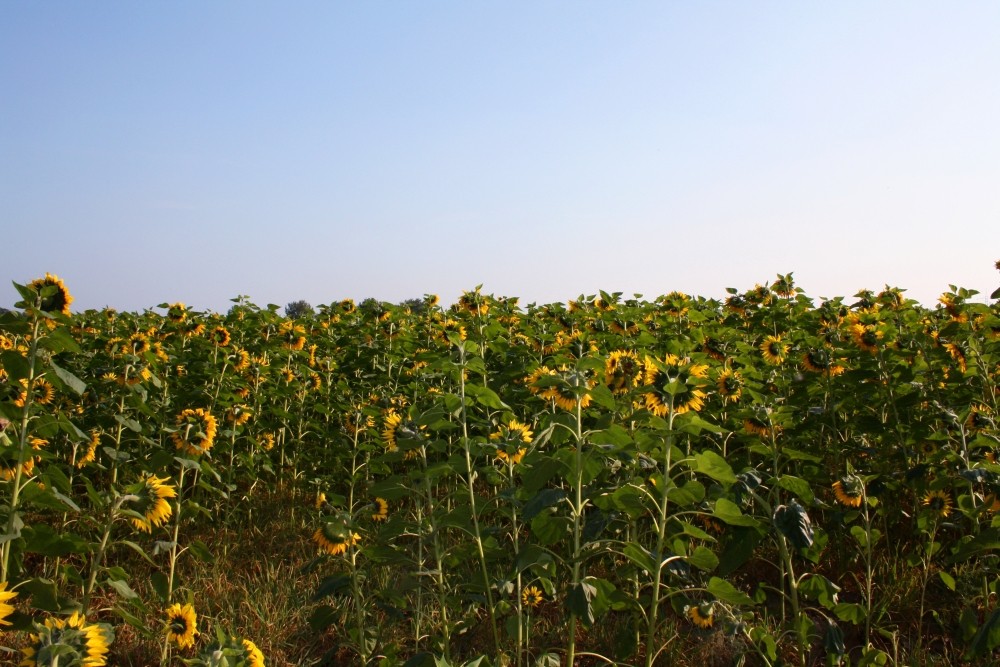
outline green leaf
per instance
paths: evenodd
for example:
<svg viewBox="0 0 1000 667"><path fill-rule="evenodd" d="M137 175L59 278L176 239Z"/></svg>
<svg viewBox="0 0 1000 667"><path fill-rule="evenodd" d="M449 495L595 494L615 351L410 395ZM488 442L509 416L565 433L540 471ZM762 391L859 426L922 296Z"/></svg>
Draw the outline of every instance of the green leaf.
<svg viewBox="0 0 1000 667"><path fill-rule="evenodd" d="M3 367L7 374L10 381L16 382L18 380L28 378L31 372L29 362L21 353L14 350L5 350L0 352L0 367Z"/></svg>
<svg viewBox="0 0 1000 667"><path fill-rule="evenodd" d="M969 646L969 652L972 657L979 657L991 652L1000 645L1000 609L994 609L990 615L978 629Z"/></svg>
<svg viewBox="0 0 1000 667"><path fill-rule="evenodd" d="M790 475L783 475L776 480L778 486L794 494L807 504L811 504L814 499L814 495L808 482L801 478Z"/></svg>
<svg viewBox="0 0 1000 667"><path fill-rule="evenodd" d="M698 546L694 551L687 559L690 564L704 571L712 571L719 565L719 559L713 551L704 546Z"/></svg>
<svg viewBox="0 0 1000 667"><path fill-rule="evenodd" d="M948 573L943 570L939 570L938 574L940 579L945 585L949 589L954 592L956 589L956 582L954 578Z"/></svg>
<svg viewBox="0 0 1000 667"><path fill-rule="evenodd" d="M205 543L199 540L192 540L187 547L198 560L204 563L211 563L215 562L215 558Z"/></svg>
<svg viewBox="0 0 1000 667"><path fill-rule="evenodd" d="M629 560L649 574L655 573L657 569L657 564L652 554L640 545L630 542L623 548L623 553Z"/></svg>
<svg viewBox="0 0 1000 667"><path fill-rule="evenodd" d="M595 621L592 603L592 599L598 590L592 585L585 582L580 582L571 586L567 595L567 607L572 614L579 618L585 627L591 627Z"/></svg>
<svg viewBox="0 0 1000 667"><path fill-rule="evenodd" d="M697 472L703 473L716 480L725 484L733 484L738 480L731 467L722 456L711 450L708 450L695 455L693 469Z"/></svg>
<svg viewBox="0 0 1000 667"><path fill-rule="evenodd" d="M609 410L614 411L616 408L616 402L612 393L604 384L599 384L588 391L594 403Z"/></svg>
<svg viewBox="0 0 1000 667"><path fill-rule="evenodd" d="M719 498L716 502L713 515L729 525L749 527L759 527L760 523L752 517L743 514L735 503L725 498Z"/></svg>
<svg viewBox="0 0 1000 667"><path fill-rule="evenodd" d="M707 586L708 591L717 598L735 605L754 606L754 600L728 582L718 577L711 577Z"/></svg>
<svg viewBox="0 0 1000 667"><path fill-rule="evenodd" d="M800 582L798 586L800 592L809 599L817 600L822 606L828 609L833 609L837 603L837 596L841 588L835 584L824 576L813 574L808 574Z"/></svg>
<svg viewBox="0 0 1000 667"><path fill-rule="evenodd" d="M50 359L49 364L52 369L65 386L78 395L82 395L86 389L86 385L82 380L72 373L64 369L55 363L54 359Z"/></svg>
<svg viewBox="0 0 1000 667"><path fill-rule="evenodd" d="M839 620L852 623L856 625L865 623L866 614L865 609L862 605L854 603L839 603L834 606L833 611Z"/></svg>
<svg viewBox="0 0 1000 667"><path fill-rule="evenodd" d="M134 592L124 580L116 579L109 579L104 582L123 597L130 600L138 598L138 594Z"/></svg>
<svg viewBox="0 0 1000 667"><path fill-rule="evenodd" d="M793 500L790 504L778 506L775 510L772 519L775 526L796 548L805 549L812 545L814 537L814 531L806 510L800 504Z"/></svg>

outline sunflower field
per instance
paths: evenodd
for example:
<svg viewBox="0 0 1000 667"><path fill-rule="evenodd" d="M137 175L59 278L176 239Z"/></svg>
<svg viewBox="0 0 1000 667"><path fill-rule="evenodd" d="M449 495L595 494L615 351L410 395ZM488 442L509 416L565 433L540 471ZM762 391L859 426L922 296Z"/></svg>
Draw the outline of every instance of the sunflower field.
<svg viewBox="0 0 1000 667"><path fill-rule="evenodd" d="M651 300L601 292L566 304L526 305L474 289L446 308L433 295L409 306L338 301L292 319L238 296L225 316L167 303L141 313L73 310L70 289L51 274L16 288L18 309L0 316L0 663L24 665L338 665L419 666L995 664L1000 646L1000 430L1000 305L953 286L929 309L894 288L816 302L787 275L720 301L672 293Z"/></svg>

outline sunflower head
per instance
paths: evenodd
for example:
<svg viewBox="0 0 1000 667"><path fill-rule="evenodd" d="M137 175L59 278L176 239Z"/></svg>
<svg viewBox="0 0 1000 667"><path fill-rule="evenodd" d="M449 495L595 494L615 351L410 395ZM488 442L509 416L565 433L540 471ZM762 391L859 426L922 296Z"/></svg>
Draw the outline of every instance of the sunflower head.
<svg viewBox="0 0 1000 667"><path fill-rule="evenodd" d="M641 362L636 352L628 350L616 350L610 353L605 363L605 383L613 394L619 395L624 394L640 384L643 370Z"/></svg>
<svg viewBox="0 0 1000 667"><path fill-rule="evenodd" d="M948 516L952 508L952 503L950 495L946 492L942 490L931 490L923 498L922 503L933 515L939 518L944 518Z"/></svg>
<svg viewBox="0 0 1000 667"><path fill-rule="evenodd" d="M12 625L7 619L15 611L15 607L8 603L17 596L17 592L13 591L7 591L8 582L2 582L0 585L0 625Z"/></svg>
<svg viewBox="0 0 1000 667"><path fill-rule="evenodd" d="M864 486L862 480L855 475L844 475L834 482L832 486L837 502L844 506L856 508L862 505L864 493Z"/></svg>
<svg viewBox="0 0 1000 667"><path fill-rule="evenodd" d="M149 475L137 484L130 487L129 492L137 499L132 502L132 508L144 518L133 517L131 521L136 529L149 533L152 527L160 527L172 514L172 507L167 499L176 498L176 488L169 483L169 478L159 478L153 475Z"/></svg>
<svg viewBox="0 0 1000 667"><path fill-rule="evenodd" d="M177 429L171 436L177 448L189 455L196 456L207 453L214 443L217 427L216 418L208 411L200 408L183 410L176 419Z"/></svg>
<svg viewBox="0 0 1000 667"><path fill-rule="evenodd" d="M657 417L663 417L672 412L677 415L690 411L700 411L703 406L706 394L700 387L707 383L708 365L694 363L689 359L668 353L662 361L651 357L646 357L643 364L643 380L648 389L643 396L645 407Z"/></svg>
<svg viewBox="0 0 1000 667"><path fill-rule="evenodd" d="M376 497L373 502L374 511L371 515L371 520L378 522L385 521L388 517L388 502L384 499L380 497Z"/></svg>
<svg viewBox="0 0 1000 667"><path fill-rule="evenodd" d="M325 523L314 532L313 539L320 551L334 556L346 553L348 548L357 545L362 537L358 534L349 530L343 522L334 521Z"/></svg>
<svg viewBox="0 0 1000 667"><path fill-rule="evenodd" d="M692 605L688 606L686 614L690 621L699 628L706 629L711 628L714 622L714 603L701 603L703 604Z"/></svg>
<svg viewBox="0 0 1000 667"><path fill-rule="evenodd" d="M716 383L719 394L727 402L733 402L738 401L741 396L744 385L744 381L740 373L729 368L725 368L719 375Z"/></svg>
<svg viewBox="0 0 1000 667"><path fill-rule="evenodd" d="M531 608L535 608L543 601L544 597L543 592L536 586L530 585L523 588L521 594L521 599L524 606Z"/></svg>
<svg viewBox="0 0 1000 667"><path fill-rule="evenodd" d="M70 305L74 300L62 280L57 276L47 273L44 278L33 280L28 287L34 292L35 302L27 305L36 307L40 310L51 313L57 313L70 316Z"/></svg>
<svg viewBox="0 0 1000 667"><path fill-rule="evenodd" d="M189 603L182 605L176 603L167 609L165 631L168 641L183 649L188 649L194 646L195 638L199 633L197 629L197 615L193 606Z"/></svg>
<svg viewBox="0 0 1000 667"><path fill-rule="evenodd" d="M65 618L49 617L43 623L35 622L34 627L35 632L30 635L28 646L22 649L24 658L20 664L29 666L57 664L76 665L99 667L107 664L106 656L110 645L114 640L114 632L108 624L87 623L86 618L77 611ZM79 662L66 659L73 657Z"/></svg>
<svg viewBox="0 0 1000 667"><path fill-rule="evenodd" d="M788 343L784 342L780 336L768 335L764 339L759 348L765 362L771 365L779 365L783 363L787 355L789 348Z"/></svg>

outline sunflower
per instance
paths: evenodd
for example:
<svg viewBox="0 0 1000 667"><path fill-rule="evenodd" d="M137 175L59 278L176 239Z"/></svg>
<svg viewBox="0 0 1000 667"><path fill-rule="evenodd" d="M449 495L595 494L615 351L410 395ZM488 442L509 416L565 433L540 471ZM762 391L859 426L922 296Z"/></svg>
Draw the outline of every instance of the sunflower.
<svg viewBox="0 0 1000 667"><path fill-rule="evenodd" d="M643 382L650 388L644 395L645 407L656 416L664 418L671 410L677 415L692 411L701 411L706 393L697 387L708 375L708 365L696 364L686 358L682 359L676 355L668 353L661 363L648 356L644 359Z"/></svg>
<svg viewBox="0 0 1000 667"><path fill-rule="evenodd" d="M177 323L183 322L187 316L187 308L185 304L180 302L168 305L167 318L171 321Z"/></svg>
<svg viewBox="0 0 1000 667"><path fill-rule="evenodd" d="M777 434L781 429L777 426L769 424L755 417L748 417L743 420L744 429L748 432L763 437L768 437L773 433Z"/></svg>
<svg viewBox="0 0 1000 667"><path fill-rule="evenodd" d="M176 421L178 430L171 435L176 447L188 455L195 456L206 453L212 447L217 428L216 418L208 411L200 408L186 409L179 414Z"/></svg>
<svg viewBox="0 0 1000 667"><path fill-rule="evenodd" d="M33 280L29 285L38 295L37 307L43 311L53 313L60 313L64 315L70 315L70 305L74 300L61 279L54 275L47 273L44 278Z"/></svg>
<svg viewBox="0 0 1000 667"><path fill-rule="evenodd" d="M53 386L43 378L36 378L31 388L32 402L39 405L46 405L51 403L56 395ZM20 383L23 389L14 401L14 405L21 408L25 407L28 397L28 379L21 378Z"/></svg>
<svg viewBox="0 0 1000 667"><path fill-rule="evenodd" d="M507 425L501 425L499 430L489 435L490 440L498 443L498 448L496 454L496 459L504 463L515 465L520 463L527 450L521 444L530 444L533 437L533 433L528 426L512 419Z"/></svg>
<svg viewBox="0 0 1000 667"><path fill-rule="evenodd" d="M383 438L386 444L386 450L392 452L397 450L397 432L402 422L402 416L393 410L389 410L385 417L383 433Z"/></svg>
<svg viewBox="0 0 1000 667"><path fill-rule="evenodd" d="M321 551L334 556L346 553L348 548L357 545L361 538L359 534L348 531L341 533L336 530L335 524L328 523L314 532L313 539L316 543Z"/></svg>
<svg viewBox="0 0 1000 667"><path fill-rule="evenodd" d="M690 605L687 610L686 614L693 624L702 629L707 629L712 627L714 620L714 606L711 602L707 604Z"/></svg>
<svg viewBox="0 0 1000 667"><path fill-rule="evenodd" d="M922 504L935 514L940 518L944 518L949 515L952 507L952 503L950 495L946 492L941 490L931 490L923 497Z"/></svg>
<svg viewBox="0 0 1000 667"><path fill-rule="evenodd" d="M321 376L317 373L311 372L309 376L309 387L314 391L319 391L322 387L322 380Z"/></svg>
<svg viewBox="0 0 1000 667"><path fill-rule="evenodd" d="M242 404L237 404L230 407L226 413L226 420L235 427L245 425L252 418L252 412L249 406Z"/></svg>
<svg viewBox="0 0 1000 667"><path fill-rule="evenodd" d="M239 347L234 347L231 354L227 355L227 361L232 364L233 370L237 372L241 372L248 369L250 367L251 357L250 353L246 350Z"/></svg>
<svg viewBox="0 0 1000 667"><path fill-rule="evenodd" d="M353 299L348 298L339 302L338 307L342 313L347 315L352 314L356 311L356 307L355 303Z"/></svg>
<svg viewBox="0 0 1000 667"><path fill-rule="evenodd" d="M0 625L12 625L7 619L15 611L15 607L8 602L17 596L17 591L7 591L6 589L9 582L2 582L0 585Z"/></svg>
<svg viewBox="0 0 1000 667"><path fill-rule="evenodd" d="M197 616L192 604L181 605L177 602L167 609L166 614L167 618L165 630L168 641L172 642L182 649L192 648L196 637L199 633L197 629Z"/></svg>
<svg viewBox="0 0 1000 667"><path fill-rule="evenodd" d="M564 371L562 376L565 381L550 387L549 395L559 408L569 411L575 411L578 399L582 409L589 406L592 400L590 393L577 393L582 390L589 390L595 384L587 378L582 372L574 371L568 372Z"/></svg>
<svg viewBox="0 0 1000 667"><path fill-rule="evenodd" d="M464 292L459 299L458 306L463 309L474 315L484 316L488 313L490 306L486 298L477 289L473 292Z"/></svg>
<svg viewBox="0 0 1000 667"><path fill-rule="evenodd" d="M759 347L765 362L771 365L779 365L783 363L787 354L789 349L789 345L783 341L780 336L768 335L763 341Z"/></svg>
<svg viewBox="0 0 1000 667"><path fill-rule="evenodd" d="M978 432L984 429L993 427L993 421L990 415L990 410L986 405L980 404L976 404L971 406L970 412L965 422L966 428L971 432Z"/></svg>
<svg viewBox="0 0 1000 667"><path fill-rule="evenodd" d="M542 591L537 587L532 585L522 588L521 598L523 605L530 608L535 608L543 601L544 597Z"/></svg>
<svg viewBox="0 0 1000 667"><path fill-rule="evenodd" d="M183 326L183 335L186 337L197 337L203 335L205 330L205 325L199 321L192 320Z"/></svg>
<svg viewBox="0 0 1000 667"><path fill-rule="evenodd" d="M127 351L136 356L140 356L150 349L150 345L148 337L142 333L136 333L130 336L124 347Z"/></svg>
<svg viewBox="0 0 1000 667"><path fill-rule="evenodd" d="M443 342L448 340L448 335L453 333L457 335L461 341L465 341L467 338L467 332L465 327L456 320L449 318L440 324L440 338Z"/></svg>
<svg viewBox="0 0 1000 667"><path fill-rule="evenodd" d="M716 385L720 396L727 402L736 402L741 396L744 385L744 381L740 373L729 368L725 368L719 375L716 381Z"/></svg>
<svg viewBox="0 0 1000 667"><path fill-rule="evenodd" d="M245 654L246 662L248 667L265 667L265 662L263 654L259 648L252 641L247 639L243 639L242 644L245 650Z"/></svg>
<svg viewBox="0 0 1000 667"><path fill-rule="evenodd" d="M844 475L834 482L832 486L834 493L837 502L844 506L856 508L862 505L864 493L864 486L862 480L854 475Z"/></svg>
<svg viewBox="0 0 1000 667"><path fill-rule="evenodd" d="M553 383L538 384L540 379L550 376L556 376L557 372L545 366L541 366L524 378L524 383L532 394L536 395L543 399L548 400L555 397L555 393L553 387Z"/></svg>
<svg viewBox="0 0 1000 667"><path fill-rule="evenodd" d="M64 619L51 617L47 618L43 624L35 623L36 634L28 636L31 644L22 650L24 657L19 664L24 667L32 667L59 663L59 656L72 657L81 661L66 662L67 665L76 664L86 667L101 667L107 664L106 657L109 645L113 642L114 635L109 625L103 624L88 624L84 616L75 611L70 617Z"/></svg>
<svg viewBox="0 0 1000 667"><path fill-rule="evenodd" d="M960 345L948 342L950 343L944 343L943 346L958 366L960 372L964 374L966 371L967 366L966 361L966 354Z"/></svg>
<svg viewBox="0 0 1000 667"><path fill-rule="evenodd" d="M388 502L384 499L380 497L376 497L373 502L376 509L371 515L371 519L376 522L385 521L388 516Z"/></svg>
<svg viewBox="0 0 1000 667"><path fill-rule="evenodd" d="M802 361L803 367L808 371L834 377L844 372L843 367L833 363L829 352L824 349L807 351L803 356Z"/></svg>
<svg viewBox="0 0 1000 667"><path fill-rule="evenodd" d="M276 443L275 436L271 433L263 433L260 438L259 443L265 451L271 451L274 447Z"/></svg>
<svg viewBox="0 0 1000 667"><path fill-rule="evenodd" d="M152 526L159 527L172 515L172 507L166 499L176 497L176 489L167 483L169 478L159 478L153 475L149 475L131 490L138 500L134 501L136 511L144 517L140 519L136 517L131 518L133 526L139 530L150 534Z"/></svg>
<svg viewBox="0 0 1000 667"><path fill-rule="evenodd" d="M299 351L304 349L306 343L305 330L304 326L291 321L285 321L279 327L279 334L284 348L293 351Z"/></svg>
<svg viewBox="0 0 1000 667"><path fill-rule="evenodd" d="M877 353L879 349L879 345L884 336L884 332L879 329L873 324L867 324L856 321L850 325L848 330L854 343L861 349L873 354Z"/></svg>
<svg viewBox="0 0 1000 667"><path fill-rule="evenodd" d="M642 366L638 356L634 351L624 350L617 350L610 353L605 364L605 383L612 393L618 395L624 394L640 384L642 375Z"/></svg>
<svg viewBox="0 0 1000 667"><path fill-rule="evenodd" d="M216 346L223 347L228 346L231 340L231 335L228 329L221 325L215 327L210 333L209 338Z"/></svg>
<svg viewBox="0 0 1000 667"><path fill-rule="evenodd" d="M318 491L315 497L314 504L315 509L319 510L323 508L326 504L327 500L325 493L321 491Z"/></svg>

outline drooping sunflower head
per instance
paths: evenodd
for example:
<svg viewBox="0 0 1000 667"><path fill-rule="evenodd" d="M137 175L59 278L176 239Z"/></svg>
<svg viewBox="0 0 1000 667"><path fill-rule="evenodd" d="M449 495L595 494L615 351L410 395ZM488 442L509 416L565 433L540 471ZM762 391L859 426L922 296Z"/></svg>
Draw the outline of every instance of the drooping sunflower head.
<svg viewBox="0 0 1000 667"><path fill-rule="evenodd" d="M844 506L855 508L860 507L863 501L864 491L864 485L862 480L855 475L844 475L834 482L832 486L834 493L837 502Z"/></svg>
<svg viewBox="0 0 1000 667"><path fill-rule="evenodd" d="M714 603L702 603L688 606L686 614L690 621L699 628L706 629L711 628L714 622Z"/></svg>
<svg viewBox="0 0 1000 667"><path fill-rule="evenodd" d="M464 291L458 302L458 306L462 309L474 315L484 316L488 313L490 306L488 298L477 290L470 292Z"/></svg>
<svg viewBox="0 0 1000 667"><path fill-rule="evenodd" d="M197 615L193 606L189 603L182 605L176 603L167 609L165 631L168 641L174 644L181 649L188 649L194 646L195 638L199 633L197 629Z"/></svg>
<svg viewBox="0 0 1000 667"><path fill-rule="evenodd" d="M850 325L849 330L852 340L856 346L865 351L874 354L878 352L884 333L877 325L870 323L863 323L859 321Z"/></svg>
<svg viewBox="0 0 1000 667"><path fill-rule="evenodd" d="M7 591L8 582L2 582L0 585L0 625L12 625L7 619L15 611L15 607L8 603L17 596L17 591Z"/></svg>
<svg viewBox="0 0 1000 667"><path fill-rule="evenodd" d="M717 377L716 385L720 396L727 402L734 402L739 400L742 395L744 384L743 376L740 373L729 368L725 368Z"/></svg>
<svg viewBox="0 0 1000 667"><path fill-rule="evenodd" d="M28 305L36 306L43 311L51 313L58 313L69 316L71 312L70 306L74 300L62 280L57 276L47 273L44 278L34 280L28 285L36 293L36 302Z"/></svg>
<svg viewBox="0 0 1000 667"><path fill-rule="evenodd" d="M926 494L922 500L922 505L932 512L932 514L939 518L944 518L949 515L952 507L952 501L950 495L946 491L940 490L931 490Z"/></svg>
<svg viewBox="0 0 1000 667"><path fill-rule="evenodd" d="M384 498L376 497L373 501L374 512L370 515L372 520L378 522L385 521L388 517L388 503Z"/></svg>
<svg viewBox="0 0 1000 667"><path fill-rule="evenodd" d="M231 335L229 331L226 327L220 325L213 328L209 335L209 339L218 347L223 347L228 346L231 340Z"/></svg>
<svg viewBox="0 0 1000 667"><path fill-rule="evenodd" d="M522 604L527 607L531 608L535 608L543 601L544 597L543 592L536 586L530 585L522 588L521 596Z"/></svg>
<svg viewBox="0 0 1000 667"><path fill-rule="evenodd" d="M580 409L586 409L592 401L589 391L595 384L585 371L564 368L557 374L561 381L551 386L548 394L559 408L569 411L575 411L579 400Z"/></svg>
<svg viewBox="0 0 1000 667"><path fill-rule="evenodd" d="M341 522L326 522L314 532L313 539L320 551L333 556L344 554L348 548L357 545L361 538L360 534L351 531Z"/></svg>
<svg viewBox="0 0 1000 667"><path fill-rule="evenodd" d="M299 351L304 349L306 344L305 327L290 320L282 323L279 327L279 334L284 348L293 351Z"/></svg>
<svg viewBox="0 0 1000 667"><path fill-rule="evenodd" d="M643 396L646 409L661 418L672 412L677 415L692 411L701 411L706 394L701 388L707 383L708 365L694 363L689 359L668 353L662 361L646 356L643 365L643 381L648 389Z"/></svg>
<svg viewBox="0 0 1000 667"><path fill-rule="evenodd" d="M150 349L150 343L148 337L139 331L138 333L132 334L123 347L125 352L129 353L136 356L140 356Z"/></svg>
<svg viewBox="0 0 1000 667"><path fill-rule="evenodd" d="M35 622L34 627L35 633L30 635L30 644L22 649L23 659L19 664L23 666L47 665L54 664L79 665L86 667L101 667L107 664L106 656L110 645L114 639L114 632L108 624L87 623L85 617L77 611L67 618L49 617L42 623ZM62 663L59 656L63 657Z"/></svg>
<svg viewBox="0 0 1000 667"><path fill-rule="evenodd" d="M172 506L166 499L177 497L175 487L169 484L169 478L159 478L153 475L148 475L141 481L129 489L131 494L138 498L131 503L131 508L143 516L143 518L131 517L132 525L138 530L149 533L152 527L160 527L172 514Z"/></svg>
<svg viewBox="0 0 1000 667"><path fill-rule="evenodd" d="M209 411L199 408L183 410L176 419L177 429L171 436L177 448L189 455L196 456L207 453L214 443L217 427L217 420Z"/></svg>
<svg viewBox="0 0 1000 667"><path fill-rule="evenodd" d="M533 433L528 426L512 419L507 425L500 425L498 430L490 434L490 440L497 444L495 459L505 464L515 465L520 464L528 449L522 445L531 443L533 437Z"/></svg>
<svg viewBox="0 0 1000 667"><path fill-rule="evenodd" d="M952 359L955 361L959 371L964 374L967 368L966 357L966 353L960 344L951 342L948 342L943 344L944 349L948 352Z"/></svg>
<svg viewBox="0 0 1000 667"><path fill-rule="evenodd" d="M766 363L777 366L783 363L787 355L789 348L788 343L784 342L780 336L768 335L764 339L760 345L759 349Z"/></svg>
<svg viewBox="0 0 1000 667"><path fill-rule="evenodd" d="M47 405L51 403L55 396L55 390L51 383L43 378L35 378L31 388L31 402L38 405ZM28 379L21 378L20 383L22 390L14 401L15 406L23 408L28 403Z"/></svg>
<svg viewBox="0 0 1000 667"><path fill-rule="evenodd" d="M177 323L183 322L187 316L187 309L186 304L179 302L168 305L167 318L171 321Z"/></svg>
<svg viewBox="0 0 1000 667"><path fill-rule="evenodd" d="M983 404L974 404L971 408L968 416L965 421L965 426L970 432L975 433L987 428L994 428L995 424L991 414L990 408Z"/></svg>
<svg viewBox="0 0 1000 667"><path fill-rule="evenodd" d="M624 394L640 384L643 372L642 364L636 352L629 350L615 350L609 354L605 364L605 383L612 393L618 395Z"/></svg>
<svg viewBox="0 0 1000 667"><path fill-rule="evenodd" d="M244 425L249 422L252 417L252 411L250 407L244 404L234 404L226 412L226 420L235 427Z"/></svg>
<svg viewBox="0 0 1000 667"><path fill-rule="evenodd" d="M247 667L265 667L265 660L262 652L255 644L255 643L248 639L243 639L242 643L244 650L244 657Z"/></svg>

